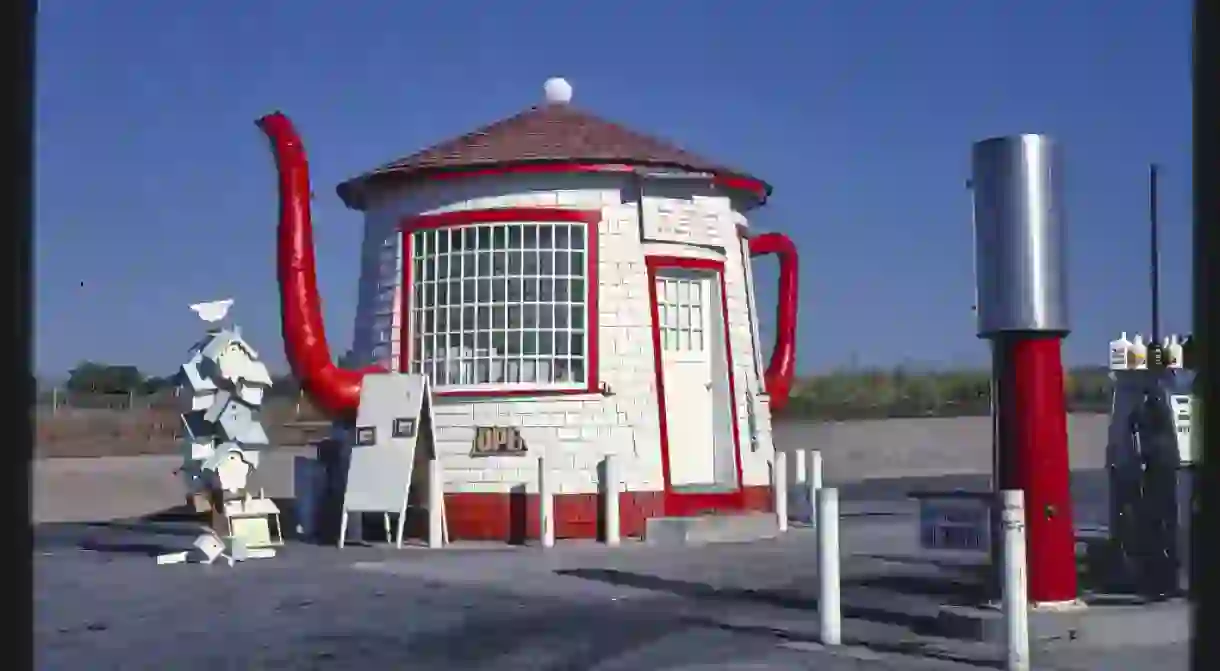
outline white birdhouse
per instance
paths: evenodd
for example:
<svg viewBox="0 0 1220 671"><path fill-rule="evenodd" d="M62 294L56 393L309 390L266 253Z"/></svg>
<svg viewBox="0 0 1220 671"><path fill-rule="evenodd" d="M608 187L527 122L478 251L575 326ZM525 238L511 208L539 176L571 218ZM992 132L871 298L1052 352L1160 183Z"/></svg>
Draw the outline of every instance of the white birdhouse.
<svg viewBox="0 0 1220 671"><path fill-rule="evenodd" d="M247 364L251 359L249 351L231 331L223 330L213 336L212 340L202 349L201 354L204 361L201 365L201 371L219 383L227 382L231 385L236 384L244 372Z"/></svg>
<svg viewBox="0 0 1220 671"><path fill-rule="evenodd" d="M251 349L251 356L245 372L242 376L242 380L249 384L266 386L270 387L273 383L270 373L265 364L261 362L257 355Z"/></svg>
<svg viewBox="0 0 1220 671"><path fill-rule="evenodd" d="M201 352L195 352L189 360L181 366L181 371L185 389L194 397L199 397L202 403L209 405L211 396L217 389L217 385L206 372L200 369L203 359ZM194 407L191 409L205 409L200 407Z"/></svg>
<svg viewBox="0 0 1220 671"><path fill-rule="evenodd" d="M218 488L228 492L235 493L246 487L251 467L244 457L240 449L217 449L213 457L203 462L202 471L209 476Z"/></svg>
<svg viewBox="0 0 1220 671"><path fill-rule="evenodd" d="M236 388L237 397L244 403L255 408L259 407L263 404L264 397L269 385L249 384L244 380L239 382Z"/></svg>
<svg viewBox="0 0 1220 671"><path fill-rule="evenodd" d="M236 452L250 466L251 470L257 469L261 462L261 450L245 447L235 442L226 442L218 445L215 449L220 452Z"/></svg>
<svg viewBox="0 0 1220 671"><path fill-rule="evenodd" d="M182 450L184 461L191 462L201 462L211 458L215 450L212 439L198 440L187 438L183 438L182 443Z"/></svg>
<svg viewBox="0 0 1220 671"><path fill-rule="evenodd" d="M265 364L255 358L251 358L236 385L237 396L246 404L256 408L261 406L267 391L272 387L273 383L270 373Z"/></svg>
<svg viewBox="0 0 1220 671"><path fill-rule="evenodd" d="M261 495L257 498L252 498L247 494L243 499L225 502L224 513L228 521L230 532L235 546L239 544L247 548L256 549L284 544L280 520L280 510L273 500Z"/></svg>
<svg viewBox="0 0 1220 671"><path fill-rule="evenodd" d="M225 545L221 540L211 533L207 533L196 538L192 544L196 553L197 561L204 563L211 564L218 558L224 556Z"/></svg>
<svg viewBox="0 0 1220 671"><path fill-rule="evenodd" d="M216 394L216 401L204 416L204 420L214 425L218 436L226 442L235 442L244 446L260 446L268 444L269 439L262 426L255 417L253 409L243 403L231 392L222 390Z"/></svg>
<svg viewBox="0 0 1220 671"><path fill-rule="evenodd" d="M202 477L201 464L214 456L215 451L212 427L203 420L204 412L196 411L180 415L183 429L181 448L183 463L179 470L188 494L192 495L206 489L206 480Z"/></svg>

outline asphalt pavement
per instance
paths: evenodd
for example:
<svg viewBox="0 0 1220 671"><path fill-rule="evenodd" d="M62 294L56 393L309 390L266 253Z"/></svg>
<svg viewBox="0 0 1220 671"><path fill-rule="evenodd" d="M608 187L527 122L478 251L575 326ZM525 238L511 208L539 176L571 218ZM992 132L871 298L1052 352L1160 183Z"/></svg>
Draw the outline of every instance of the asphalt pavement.
<svg viewBox="0 0 1220 671"><path fill-rule="evenodd" d="M937 669L998 668L999 647L946 630L933 614L940 604L978 599L980 569L968 558L930 560L915 548L915 522L906 494L913 489L974 488L985 478L860 483L843 487L843 589L845 646L827 650L819 645L814 533L800 527L776 541L675 549L652 548L628 541L617 550L586 542L561 543L551 550L493 544L459 545L437 552L421 548L351 547L341 550L292 542L277 558L225 565L155 565L154 554L188 545L196 530L188 523L140 521L40 525L36 530L36 666L40 669L443 669L615 671L621 669ZM1083 649L1062 646L1037 653L1037 669L1186 669L1184 645ZM1077 507L1087 517L1098 509L1098 475L1077 477Z"/></svg>

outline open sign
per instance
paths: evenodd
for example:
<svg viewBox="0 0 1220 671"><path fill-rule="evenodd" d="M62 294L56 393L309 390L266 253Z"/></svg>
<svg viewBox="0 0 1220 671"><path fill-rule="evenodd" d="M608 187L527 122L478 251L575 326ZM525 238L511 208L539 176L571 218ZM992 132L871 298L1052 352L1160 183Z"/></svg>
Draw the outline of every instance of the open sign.
<svg viewBox="0 0 1220 671"><path fill-rule="evenodd" d="M527 449L524 441L516 427L477 427L474 440L471 456L518 456L526 454Z"/></svg>

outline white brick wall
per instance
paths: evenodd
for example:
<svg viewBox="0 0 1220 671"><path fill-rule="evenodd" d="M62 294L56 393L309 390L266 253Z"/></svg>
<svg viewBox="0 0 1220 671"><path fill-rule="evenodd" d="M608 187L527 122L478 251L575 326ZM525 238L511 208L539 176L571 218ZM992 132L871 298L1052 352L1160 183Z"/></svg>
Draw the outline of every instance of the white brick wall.
<svg viewBox="0 0 1220 671"><path fill-rule="evenodd" d="M363 360L398 367L402 251L397 226L405 217L449 211L510 207L559 207L602 210L599 232L599 378L614 394L483 400L438 399L436 412L438 448L445 462L449 491L502 492L524 484L528 491L537 491L537 454L544 453L557 474L559 493L597 492L598 464L606 453L623 455L623 473L631 490L651 491L663 488L645 252L724 258L744 484L767 485L771 452L769 413L764 408L754 420L760 434L757 450L752 449L746 405L747 393L757 394L758 386L736 226L745 220L729 199L694 184L647 184L644 197L645 237L642 241L635 187L627 177L615 175L518 175L435 182L379 199L368 210L353 349ZM469 457L476 425L518 426L530 452L530 457ZM691 244L723 248L723 253L696 247Z"/></svg>

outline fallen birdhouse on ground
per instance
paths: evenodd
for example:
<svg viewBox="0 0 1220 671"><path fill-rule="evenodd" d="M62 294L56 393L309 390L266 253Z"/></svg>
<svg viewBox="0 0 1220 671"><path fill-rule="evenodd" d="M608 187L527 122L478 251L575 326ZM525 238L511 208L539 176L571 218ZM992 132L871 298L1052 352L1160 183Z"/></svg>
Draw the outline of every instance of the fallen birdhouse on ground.
<svg viewBox="0 0 1220 671"><path fill-rule="evenodd" d="M260 493L259 498L251 498L248 494L243 500L226 501L224 510L230 537L235 540L240 540L247 549L255 549L283 545L283 537L279 507L270 499Z"/></svg>

